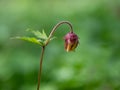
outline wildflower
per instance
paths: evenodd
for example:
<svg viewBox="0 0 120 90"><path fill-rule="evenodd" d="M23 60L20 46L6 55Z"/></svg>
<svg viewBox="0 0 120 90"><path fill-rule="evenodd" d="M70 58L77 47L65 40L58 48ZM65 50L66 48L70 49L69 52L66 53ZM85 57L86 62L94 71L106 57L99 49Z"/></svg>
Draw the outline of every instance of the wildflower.
<svg viewBox="0 0 120 90"><path fill-rule="evenodd" d="M77 46L79 42L78 40L78 36L74 33L72 32L70 32L66 34L64 38L65 40L65 49L67 52L72 51L74 51Z"/></svg>

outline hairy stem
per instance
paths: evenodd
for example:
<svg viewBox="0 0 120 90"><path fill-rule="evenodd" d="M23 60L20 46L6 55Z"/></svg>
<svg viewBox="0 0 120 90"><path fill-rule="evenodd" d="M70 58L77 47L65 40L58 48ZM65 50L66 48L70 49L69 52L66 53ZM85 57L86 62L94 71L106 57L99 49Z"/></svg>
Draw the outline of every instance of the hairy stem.
<svg viewBox="0 0 120 90"><path fill-rule="evenodd" d="M67 24L70 28L70 32L73 32L73 28L71 23L67 21L62 21L60 22L54 26L49 35L48 39L45 44L45 45L42 46L42 50L40 60L40 67L38 75L38 83L37 90L39 90L40 86L41 75L42 71L42 63L45 49L45 47L49 42L54 33L59 26L63 24Z"/></svg>
<svg viewBox="0 0 120 90"><path fill-rule="evenodd" d="M42 65L43 59L45 48L45 46L43 46L42 49L40 60L40 66L38 74L38 81L37 90L39 90L40 86L41 75L42 71Z"/></svg>
<svg viewBox="0 0 120 90"><path fill-rule="evenodd" d="M51 38L58 27L63 24L67 24L70 28L70 32L73 32L73 28L71 23L68 21L62 21L60 22L54 26L49 35L48 39L46 43L46 46L48 44Z"/></svg>

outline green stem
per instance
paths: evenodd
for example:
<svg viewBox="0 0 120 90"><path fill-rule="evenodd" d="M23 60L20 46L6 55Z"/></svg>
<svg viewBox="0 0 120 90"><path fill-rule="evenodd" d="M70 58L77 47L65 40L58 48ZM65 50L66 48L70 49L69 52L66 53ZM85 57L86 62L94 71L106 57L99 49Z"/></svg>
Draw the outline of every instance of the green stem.
<svg viewBox="0 0 120 90"><path fill-rule="evenodd" d="M39 90L40 86L41 75L42 71L42 65L44 53L45 50L45 46L42 46L42 50L40 60L40 66L38 76L38 81L37 90Z"/></svg>

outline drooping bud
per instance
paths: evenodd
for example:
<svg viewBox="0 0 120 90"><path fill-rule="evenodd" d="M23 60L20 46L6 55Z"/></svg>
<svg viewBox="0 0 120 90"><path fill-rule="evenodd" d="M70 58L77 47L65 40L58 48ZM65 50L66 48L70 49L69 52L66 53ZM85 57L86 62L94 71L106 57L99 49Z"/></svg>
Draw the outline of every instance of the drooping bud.
<svg viewBox="0 0 120 90"><path fill-rule="evenodd" d="M72 32L70 32L66 34L64 38L65 40L65 49L67 52L72 51L74 51L77 46L79 42L78 40L78 36L74 33Z"/></svg>

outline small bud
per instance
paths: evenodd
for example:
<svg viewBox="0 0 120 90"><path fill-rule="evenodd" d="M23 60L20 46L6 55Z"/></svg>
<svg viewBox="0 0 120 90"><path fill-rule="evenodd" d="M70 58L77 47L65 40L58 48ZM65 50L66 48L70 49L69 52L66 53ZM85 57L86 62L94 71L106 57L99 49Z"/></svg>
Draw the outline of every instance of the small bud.
<svg viewBox="0 0 120 90"><path fill-rule="evenodd" d="M65 38L65 49L67 52L72 51L74 51L77 46L79 42L78 40L78 36L74 33L73 32L69 32L69 33L65 35L64 40Z"/></svg>

